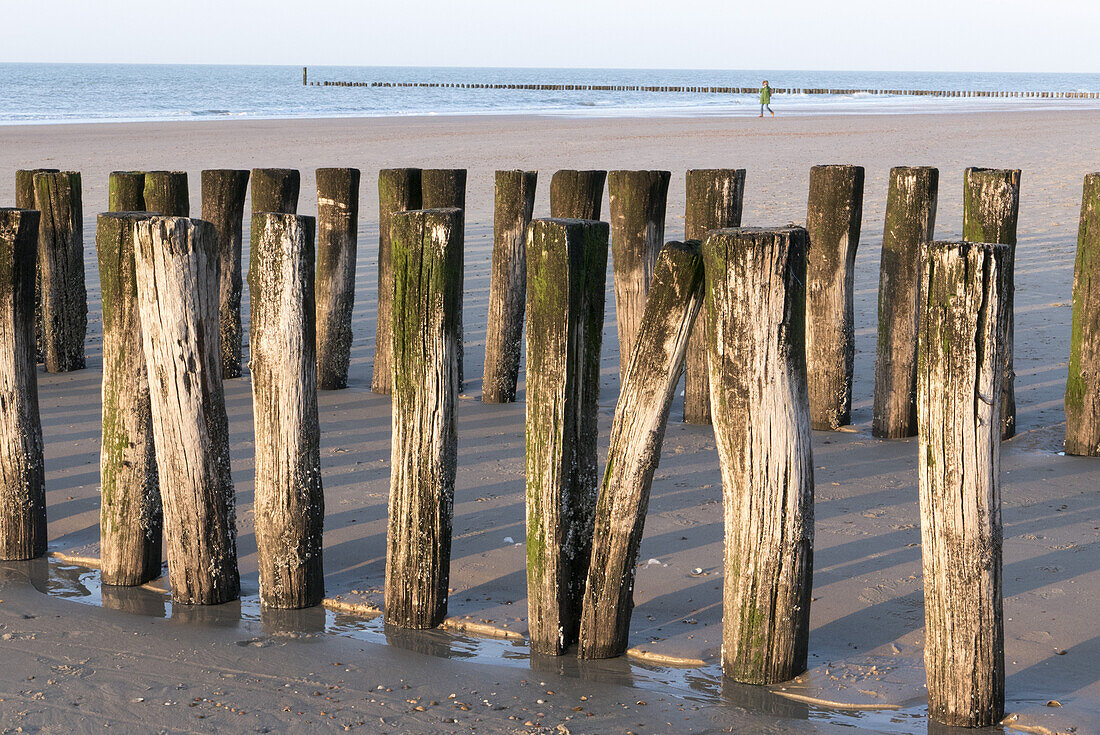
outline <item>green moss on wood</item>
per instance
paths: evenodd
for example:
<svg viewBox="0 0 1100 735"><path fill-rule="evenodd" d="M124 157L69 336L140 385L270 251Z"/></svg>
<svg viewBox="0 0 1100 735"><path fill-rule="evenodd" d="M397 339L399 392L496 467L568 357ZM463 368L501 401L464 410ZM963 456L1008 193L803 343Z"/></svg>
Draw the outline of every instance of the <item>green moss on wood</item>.
<svg viewBox="0 0 1100 735"><path fill-rule="evenodd" d="M38 173L59 173L59 169L47 168L38 168L38 169L16 170L16 184L15 207L19 209L36 209L35 204L35 198L34 175Z"/></svg>
<svg viewBox="0 0 1100 735"><path fill-rule="evenodd" d="M188 217L190 212L187 173L180 171L149 171L144 173L144 186L143 190L144 210L164 216L177 217Z"/></svg>
<svg viewBox="0 0 1100 735"><path fill-rule="evenodd" d="M146 211L144 194L145 182L145 173L140 171L118 171L110 173L108 185L108 211L115 212L139 212Z"/></svg>
<svg viewBox="0 0 1100 735"><path fill-rule="evenodd" d="M269 212L295 214L297 209L300 186L300 173L297 169L275 168L254 168L251 172L251 212L256 213Z"/></svg>
<svg viewBox="0 0 1100 735"><path fill-rule="evenodd" d="M462 211L453 208L395 213L392 218L390 232L394 282L392 313L392 377L394 412L394 472L391 487L388 543L386 614L392 623L406 627L430 627L438 624L446 613L456 446L455 428L457 307L460 297L460 255L463 244ZM423 437L412 433L427 426L441 427L442 436Z"/></svg>
<svg viewBox="0 0 1100 735"><path fill-rule="evenodd" d="M1065 444L1067 454L1091 456L1100 455L1100 172L1087 175L1084 181L1075 268L1068 373L1064 401L1067 422Z"/></svg>
<svg viewBox="0 0 1100 735"><path fill-rule="evenodd" d="M378 177L379 205L378 285L378 303L374 361L372 379L372 392L387 394L391 392L392 336L392 304L394 293L393 260L390 243L392 217L395 212L421 210L421 170L416 168L382 169Z"/></svg>
<svg viewBox="0 0 1100 735"><path fill-rule="evenodd" d="M83 219L81 176L78 172L36 173L34 179L36 208L42 212L39 230L39 270L42 287L43 353L46 369L51 372L63 372L85 368L84 344L87 326L87 297L84 268Z"/></svg>
<svg viewBox="0 0 1100 735"><path fill-rule="evenodd" d="M559 170L552 177L550 187L550 200L551 218L571 218L595 221L599 220L607 172L599 170L580 171L574 170Z"/></svg>
<svg viewBox="0 0 1100 735"><path fill-rule="evenodd" d="M535 541L544 548L533 556L535 564L528 571L529 617L533 649L555 655L576 638L591 539L596 486L596 430L608 236L607 224L569 220L532 220L528 241L526 478L527 492L528 549Z"/></svg>

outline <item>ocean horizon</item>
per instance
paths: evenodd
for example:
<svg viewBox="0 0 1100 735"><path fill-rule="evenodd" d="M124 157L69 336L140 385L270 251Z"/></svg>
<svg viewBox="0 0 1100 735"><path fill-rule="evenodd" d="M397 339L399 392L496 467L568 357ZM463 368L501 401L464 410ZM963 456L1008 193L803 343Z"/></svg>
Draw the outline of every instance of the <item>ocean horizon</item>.
<svg viewBox="0 0 1100 735"><path fill-rule="evenodd" d="M1 63L0 68L0 125L229 119L281 119L524 114L581 117L681 117L755 115L759 110L757 95L686 92L478 89L443 87L358 87L302 85L302 66L138 64ZM756 87L766 78L774 88L879 89L1014 92L1100 92L1100 74L747 70L676 70L552 68L310 66L309 80L365 83L500 84L715 87ZM782 115L940 113L1011 110L1100 109L1100 99L967 98L856 93L848 94L776 94L771 106Z"/></svg>

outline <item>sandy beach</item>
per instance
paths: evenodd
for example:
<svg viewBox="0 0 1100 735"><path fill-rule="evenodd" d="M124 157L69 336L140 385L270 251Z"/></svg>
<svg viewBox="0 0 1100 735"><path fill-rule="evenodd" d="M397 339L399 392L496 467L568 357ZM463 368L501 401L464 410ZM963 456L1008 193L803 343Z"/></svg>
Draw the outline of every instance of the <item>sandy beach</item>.
<svg viewBox="0 0 1100 735"><path fill-rule="evenodd" d="M879 259L889 168L900 165L934 165L941 171L936 237L961 236L963 170L969 166L1022 168L1015 297L1018 434L1002 446L1006 711L1037 732L1096 732L1100 718L1100 460L1061 456L1074 260L1083 176L1100 168L1100 112L1006 112L975 114L786 117L779 117L607 119L505 116L0 126L0 201L13 202L16 168L52 167L82 172L89 309L87 370L38 376L46 460L50 561L0 564L0 731L308 732L353 729L375 732L822 732L927 733L922 655L923 614L915 439L885 442L870 437ZM631 634L632 658L590 664L529 658L521 640L481 639L486 633L518 637L527 629L524 565L524 390L513 405L483 405L480 399L492 242L493 170L521 168L540 172L534 216L549 216L549 177L555 169L670 169L666 240L683 238L685 169L747 168L743 223L755 227L804 223L810 165L849 162L866 167L863 231L856 263L856 357L852 427L814 434L816 531L809 673L791 684L767 688L720 686L722 517L720 474L712 429L681 423L682 400L673 403L641 550ZM316 214L314 168L351 165L363 169L352 363L348 390L320 393L327 596L346 608L271 615L247 600L208 610L171 608L162 592L141 588L100 594L79 560L98 557L101 318L94 245L95 215L106 208L109 171L171 168L189 172L192 215L199 216L199 173L204 168L298 167L303 175L299 214ZM449 633L388 634L375 619L345 611L380 604L384 575L390 420L390 398L369 392L376 316L378 169L403 166L468 168L464 311L466 382L460 405ZM225 381L238 509L240 567L245 596L258 593L252 516L253 438L248 376ZM619 388L619 358L609 271L600 404L602 459Z"/></svg>

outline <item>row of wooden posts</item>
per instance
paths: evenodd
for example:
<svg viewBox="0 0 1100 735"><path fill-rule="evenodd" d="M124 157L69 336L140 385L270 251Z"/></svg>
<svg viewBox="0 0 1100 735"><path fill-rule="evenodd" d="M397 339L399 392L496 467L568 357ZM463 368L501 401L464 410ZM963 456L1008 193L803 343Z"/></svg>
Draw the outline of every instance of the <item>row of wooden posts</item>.
<svg viewBox="0 0 1100 735"><path fill-rule="evenodd" d="M638 551L667 417L680 373L689 374L685 404L715 425L726 511L723 669L739 682L770 683L789 679L806 668L812 571L813 481L810 427L833 429L848 422L851 399L853 268L862 215L863 169L852 165L812 168L806 228L740 228L745 170L690 170L685 241L663 244L668 171L558 171L551 180L551 219L532 219L536 173L498 171L484 400L514 400L523 327L526 320L527 556L530 644L537 653L561 654L574 643L586 659L620 655L627 645ZM159 574L163 522L174 600L209 605L238 596L233 488L222 380L240 372L241 237L248 171L203 171L203 220L190 219L182 172L126 172L111 176L109 212L99 216L96 238L103 298L102 570L106 584L140 584ZM954 724L990 724L1003 709L1003 634L1001 629L999 443L1012 430L1012 266L1020 172L967 169L963 242L932 242L938 178L935 168L892 170L882 257L875 434L919 437L930 704L935 718ZM326 328L338 334L334 388L346 381L354 277L359 171L318 169L318 219L295 215L300 176L290 169L252 171L250 351L256 438L256 529L263 605L278 607L314 606L322 598L322 494L316 390L325 377ZM387 623L412 628L436 627L446 615L457 447L456 402L461 380L465 170L388 169L380 173L379 333L373 387L394 394L385 608ZM0 210L0 331L4 331L0 535L4 558L29 558L45 552L45 500L35 358L41 344L48 370L81 368L85 324L79 173L32 171L33 207ZM609 238L613 258L622 382L602 484L597 467L597 404ZM1096 296L1079 276L1067 414L1072 393L1094 436L1082 445L1097 453ZM1100 243L1100 174L1086 178L1078 275ZM605 181L610 189L611 225L599 221Z"/></svg>
<svg viewBox="0 0 1100 735"><path fill-rule="evenodd" d="M618 91L660 93L732 94L759 94L760 87L656 85L549 84L507 83L471 83L348 81L325 80L307 83L313 86L335 87L386 88L439 88L532 91ZM852 95L861 94L881 96L921 96L951 98L1007 98L1044 99L1100 99L1100 92L1066 91L953 90L881 89L843 88L772 88L773 94L803 95Z"/></svg>

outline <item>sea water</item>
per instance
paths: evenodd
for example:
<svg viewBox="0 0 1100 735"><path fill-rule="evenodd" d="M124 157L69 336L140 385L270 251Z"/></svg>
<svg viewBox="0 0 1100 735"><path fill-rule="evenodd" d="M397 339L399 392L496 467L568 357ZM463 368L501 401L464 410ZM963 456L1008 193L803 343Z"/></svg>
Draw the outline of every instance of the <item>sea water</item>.
<svg viewBox="0 0 1100 735"><path fill-rule="evenodd" d="M199 120L226 118L268 119L477 114L529 114L571 116L645 116L755 115L760 112L756 94L601 91L537 91L443 88L303 86L301 66L160 65L116 64L34 64L0 63L0 124L130 121ZM942 73L739 70L659 70L309 66L310 81L542 84L756 87L766 78L774 88L896 89L1029 92L1100 92L1100 74ZM957 112L997 109L1100 109L1098 99L951 98L856 94L824 95L776 95L771 104L777 114L849 114Z"/></svg>

